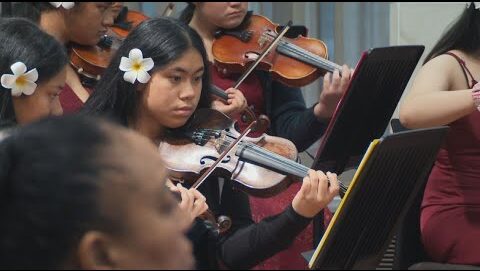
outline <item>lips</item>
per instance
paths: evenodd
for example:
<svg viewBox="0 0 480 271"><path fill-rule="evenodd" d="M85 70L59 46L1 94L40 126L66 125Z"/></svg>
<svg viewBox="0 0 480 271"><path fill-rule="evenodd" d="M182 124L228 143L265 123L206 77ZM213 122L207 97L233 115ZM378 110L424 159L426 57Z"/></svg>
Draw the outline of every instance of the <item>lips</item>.
<svg viewBox="0 0 480 271"><path fill-rule="evenodd" d="M186 107L181 107L173 110L174 114L182 116L189 116L193 113L194 109L193 107L185 106Z"/></svg>
<svg viewBox="0 0 480 271"><path fill-rule="evenodd" d="M233 16L231 17L235 16L238 16L242 14L244 12L240 11L235 11L237 12L233 12L229 14L227 15L229 16Z"/></svg>

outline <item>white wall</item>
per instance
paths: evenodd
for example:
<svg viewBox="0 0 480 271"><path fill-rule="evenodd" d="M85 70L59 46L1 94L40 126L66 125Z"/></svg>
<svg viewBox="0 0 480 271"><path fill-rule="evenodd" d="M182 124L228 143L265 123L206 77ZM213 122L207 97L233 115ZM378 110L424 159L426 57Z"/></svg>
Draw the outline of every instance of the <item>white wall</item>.
<svg viewBox="0 0 480 271"><path fill-rule="evenodd" d="M425 51L412 77L413 79L425 57L429 52L448 26L457 18L466 7L466 2L434 2L430 3L422 2L410 2L406 3L400 2L392 2L390 8L390 41L391 45L425 45ZM406 89L399 104L400 105L410 88L411 79ZM393 117L398 119L398 105Z"/></svg>

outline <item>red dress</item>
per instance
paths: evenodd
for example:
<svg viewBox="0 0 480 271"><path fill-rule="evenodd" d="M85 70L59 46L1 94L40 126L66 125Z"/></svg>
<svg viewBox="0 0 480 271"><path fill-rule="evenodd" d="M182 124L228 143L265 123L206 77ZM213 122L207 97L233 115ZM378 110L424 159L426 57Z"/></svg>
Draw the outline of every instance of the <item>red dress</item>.
<svg viewBox="0 0 480 271"><path fill-rule="evenodd" d="M426 251L435 262L446 262L454 264L480 265L480 112L476 111L469 115L455 121L449 125L451 129L444 144L440 150L427 184L422 204L421 217L421 226L422 240ZM464 70L466 76L470 73L461 60L457 59ZM471 75L470 89L476 83Z"/></svg>
<svg viewBox="0 0 480 271"><path fill-rule="evenodd" d="M290 248L279 253L255 267L254 269L260 270L285 269L307 269L307 264L301 255L301 253L312 249L313 231L312 222L308 227L298 236ZM286 190L276 196L268 198L262 198L250 197L250 201L253 219L256 223L264 218L281 213L292 201L295 195L300 189L302 183L294 183ZM239 88L246 98L249 106L253 106L255 113L260 114L264 114L265 100L264 94L261 83L258 76L251 74L242 84ZM236 78L223 77L215 68L211 68L213 84L223 89L226 89L234 85ZM240 122L239 120L240 128L243 128Z"/></svg>
<svg viewBox="0 0 480 271"><path fill-rule="evenodd" d="M65 84L65 86L59 97L60 99L61 107L62 105L64 115L65 115L78 112L83 106L84 104L80 99L74 92L69 85ZM87 88L85 88L89 93L90 94L91 94L91 90Z"/></svg>

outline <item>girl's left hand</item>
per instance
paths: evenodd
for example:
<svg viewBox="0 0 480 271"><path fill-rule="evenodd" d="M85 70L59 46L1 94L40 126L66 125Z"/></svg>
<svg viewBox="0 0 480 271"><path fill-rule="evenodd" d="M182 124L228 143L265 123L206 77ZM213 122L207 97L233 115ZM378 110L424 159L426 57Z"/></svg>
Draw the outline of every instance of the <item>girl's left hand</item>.
<svg viewBox="0 0 480 271"><path fill-rule="evenodd" d="M228 95L228 100L227 102L220 100L214 100L212 103L212 108L221 112L225 114L230 117L234 117L235 115L240 113L244 111L247 106L247 101L243 94L239 89L230 88L225 91Z"/></svg>

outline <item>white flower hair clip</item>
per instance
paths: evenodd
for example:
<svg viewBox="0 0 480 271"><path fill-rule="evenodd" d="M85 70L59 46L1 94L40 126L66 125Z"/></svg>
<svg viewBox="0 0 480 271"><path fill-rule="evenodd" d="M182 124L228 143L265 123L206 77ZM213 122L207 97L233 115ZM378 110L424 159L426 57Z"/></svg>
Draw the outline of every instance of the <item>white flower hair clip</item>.
<svg viewBox="0 0 480 271"><path fill-rule="evenodd" d="M480 2L473 2L475 7L475 9L479 10L480 8ZM471 2L467 2L467 8L470 8L471 4Z"/></svg>
<svg viewBox="0 0 480 271"><path fill-rule="evenodd" d="M75 4L75 2L48 2L56 8L63 7L63 8L68 10L69 9L73 8Z"/></svg>
<svg viewBox="0 0 480 271"><path fill-rule="evenodd" d="M29 95L33 94L37 86L36 82L38 79L38 72L35 68L27 72L27 66L22 62L16 62L10 67L13 73L14 74L3 74L0 79L2 87L12 90L12 96L21 96L21 94Z"/></svg>
<svg viewBox="0 0 480 271"><path fill-rule="evenodd" d="M148 72L154 67L154 62L152 58L143 58L143 54L141 50L137 48L135 48L129 51L129 57L121 57L120 67L119 65L120 70L125 72L124 77L123 75L124 80L133 84L134 84L137 79L141 83L146 83L150 80L150 76Z"/></svg>

